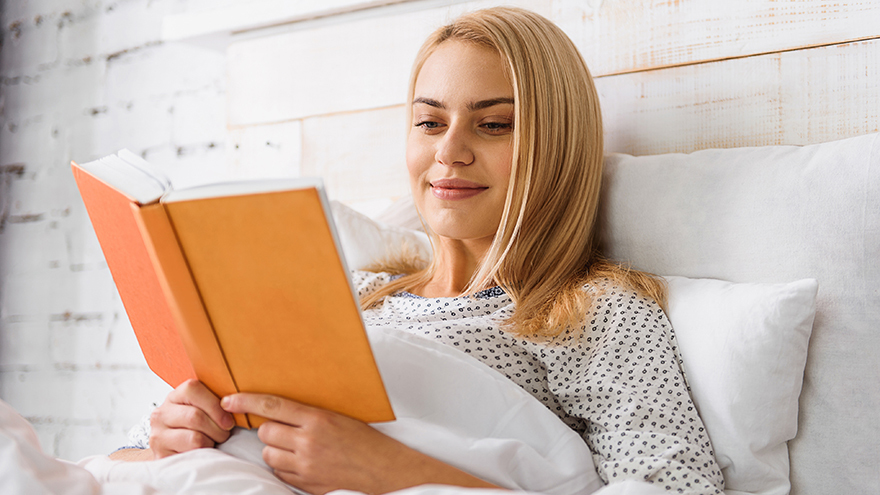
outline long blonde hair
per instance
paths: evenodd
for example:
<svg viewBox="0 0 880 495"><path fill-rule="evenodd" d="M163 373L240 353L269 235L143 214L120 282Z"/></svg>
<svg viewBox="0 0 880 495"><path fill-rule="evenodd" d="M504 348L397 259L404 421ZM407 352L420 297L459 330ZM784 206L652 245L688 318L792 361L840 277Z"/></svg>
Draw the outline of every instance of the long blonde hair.
<svg viewBox="0 0 880 495"><path fill-rule="evenodd" d="M410 80L407 109L411 120L415 82L424 63L440 44L452 40L475 43L497 51L505 63L514 91L514 112L513 161L505 205L494 240L464 293L470 294L496 284L501 286L516 304L515 314L507 323L507 328L521 335L552 336L578 324L589 308L592 296L583 289L584 284L598 277L606 278L639 291L663 304L666 293L661 280L648 274L632 271L601 258L596 251L596 224L603 165L603 131L598 96L588 69L574 44L556 25L538 14L512 7L499 7L472 12L437 30L425 41L416 58ZM363 299L362 306L368 308L377 305L382 298L393 293L418 287L430 280L435 268L433 262L426 268L414 271L414 265L397 263L396 270L409 273Z"/></svg>

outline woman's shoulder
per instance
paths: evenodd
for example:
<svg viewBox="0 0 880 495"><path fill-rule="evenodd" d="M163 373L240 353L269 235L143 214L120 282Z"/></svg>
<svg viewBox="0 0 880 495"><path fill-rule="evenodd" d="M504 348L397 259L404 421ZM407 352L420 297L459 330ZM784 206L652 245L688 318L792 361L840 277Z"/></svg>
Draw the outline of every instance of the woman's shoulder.
<svg viewBox="0 0 880 495"><path fill-rule="evenodd" d="M353 270L351 273L352 284L356 291L359 298L362 298L378 290L388 284L395 277L387 272L375 272L360 270Z"/></svg>
<svg viewBox="0 0 880 495"><path fill-rule="evenodd" d="M618 301L624 298L642 301L646 304L656 305L660 304L653 298L631 285L608 277L595 277L584 282L582 286L583 290L590 296L599 301L606 303L613 301Z"/></svg>
<svg viewBox="0 0 880 495"><path fill-rule="evenodd" d="M612 315L615 319L639 317L655 320L665 320L666 316L660 304L653 298L626 284L607 278L594 278L584 283L583 288L590 299L591 314L586 315L589 319L594 319L599 316L604 316L603 321Z"/></svg>

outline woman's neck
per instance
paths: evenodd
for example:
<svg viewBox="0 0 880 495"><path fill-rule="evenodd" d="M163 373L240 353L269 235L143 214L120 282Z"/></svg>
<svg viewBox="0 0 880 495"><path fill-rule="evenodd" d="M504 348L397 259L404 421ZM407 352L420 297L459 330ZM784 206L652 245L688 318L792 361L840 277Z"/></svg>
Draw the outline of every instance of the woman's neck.
<svg viewBox="0 0 880 495"><path fill-rule="evenodd" d="M440 237L436 240L434 248L435 268L432 278L424 285L415 289L413 293L425 297L455 297L463 294L477 270L480 262L484 257L491 245L492 239L468 240L454 240Z"/></svg>

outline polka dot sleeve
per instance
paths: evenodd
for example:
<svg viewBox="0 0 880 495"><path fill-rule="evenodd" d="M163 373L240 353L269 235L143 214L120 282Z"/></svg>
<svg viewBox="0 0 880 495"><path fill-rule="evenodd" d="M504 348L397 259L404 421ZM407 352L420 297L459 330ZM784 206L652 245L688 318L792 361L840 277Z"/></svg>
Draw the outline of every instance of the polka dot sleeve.
<svg viewBox="0 0 880 495"><path fill-rule="evenodd" d="M608 483L626 480L648 481L674 493L715 494L723 490L723 479L715 458L711 443L690 396L673 331L665 315L656 303L645 299L632 292L609 288L596 301L595 309L582 329L566 335L561 344L543 347L539 353L547 371L548 386L567 414L585 419L587 424L583 436L590 447L600 476Z"/></svg>

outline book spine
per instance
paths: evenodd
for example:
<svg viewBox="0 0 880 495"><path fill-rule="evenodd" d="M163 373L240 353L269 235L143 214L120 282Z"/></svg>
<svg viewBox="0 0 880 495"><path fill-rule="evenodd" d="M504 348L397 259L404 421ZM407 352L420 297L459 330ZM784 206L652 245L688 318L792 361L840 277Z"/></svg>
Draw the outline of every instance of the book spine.
<svg viewBox="0 0 880 495"><path fill-rule="evenodd" d="M199 380L220 398L239 391L215 334L214 329L190 270L168 214L161 203L144 206L132 205L137 221L169 306L179 329L184 346ZM236 425L251 429L249 419L243 414L234 414Z"/></svg>
<svg viewBox="0 0 880 495"><path fill-rule="evenodd" d="M72 161L72 171L109 268L128 317L145 359L151 370L173 387L196 376L179 335L177 326L157 277L156 270L148 254L143 237L131 207L134 200L121 191L109 185Z"/></svg>

